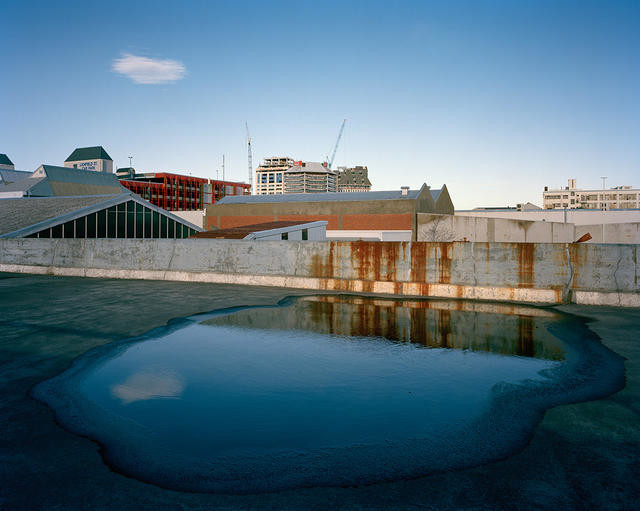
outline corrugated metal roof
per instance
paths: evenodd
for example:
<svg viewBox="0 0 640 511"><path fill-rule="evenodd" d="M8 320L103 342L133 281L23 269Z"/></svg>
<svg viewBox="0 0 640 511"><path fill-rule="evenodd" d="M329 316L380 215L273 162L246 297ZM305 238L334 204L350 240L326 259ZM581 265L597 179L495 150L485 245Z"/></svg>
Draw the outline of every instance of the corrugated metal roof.
<svg viewBox="0 0 640 511"><path fill-rule="evenodd" d="M25 195L42 196L50 196L54 195L52 190L46 177L28 177L16 182L10 183L0 188L0 198L5 194L16 192L21 192Z"/></svg>
<svg viewBox="0 0 640 511"><path fill-rule="evenodd" d="M0 235L4 235L59 216L93 205L101 203L116 196L93 196L89 197L44 197L5 199L0 200Z"/></svg>
<svg viewBox="0 0 640 511"><path fill-rule="evenodd" d="M262 203L303 202L323 202L346 201L399 200L415 200L418 196L421 190L409 190L406 196L403 196L401 190L395 190L391 191L353 192L334 192L290 194L268 195L260 195L226 196L215 204L239 204Z"/></svg>
<svg viewBox="0 0 640 511"><path fill-rule="evenodd" d="M9 183L13 183L24 179L29 177L33 173L28 171L14 170L4 169L0 169L0 182L5 184Z"/></svg>
<svg viewBox="0 0 640 511"><path fill-rule="evenodd" d="M92 146L94 147L76 148L65 161L80 161L96 159L101 159L112 160L102 146Z"/></svg>

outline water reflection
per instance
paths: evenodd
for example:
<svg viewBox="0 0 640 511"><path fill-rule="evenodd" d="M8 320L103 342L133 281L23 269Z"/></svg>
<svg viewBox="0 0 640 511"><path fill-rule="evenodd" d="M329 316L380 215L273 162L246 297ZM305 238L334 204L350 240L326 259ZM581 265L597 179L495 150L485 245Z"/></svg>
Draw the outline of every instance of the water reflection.
<svg viewBox="0 0 640 511"><path fill-rule="evenodd" d="M343 295L339 296L313 296L295 300L291 306L245 310L204 321L203 324L234 326L264 330L303 330L348 337L378 337L396 341L416 343L433 348L449 348L562 361L564 354L560 341L548 333L543 325L554 315L542 309L517 305L495 304L481 304L472 302L435 300L416 301L362 298L354 296Z"/></svg>
<svg viewBox="0 0 640 511"><path fill-rule="evenodd" d="M372 299L345 295L292 298L276 306L216 311L175 322L144 337L112 344L79 358L67 372L39 385L35 393L56 410L58 419L70 429L101 442L106 462L132 477L182 491L259 492L302 486L361 484L471 466L506 457L523 444L546 408L573 398L583 376L595 371L576 370L576 348L548 333L547 328L560 317L541 308L456 301Z"/></svg>
<svg viewBox="0 0 640 511"><path fill-rule="evenodd" d="M185 385L181 377L173 371L151 372L148 370L143 370L130 375L125 381L111 386L111 395L121 400L122 404L128 404L139 401L162 398L172 398L179 397L183 392Z"/></svg>

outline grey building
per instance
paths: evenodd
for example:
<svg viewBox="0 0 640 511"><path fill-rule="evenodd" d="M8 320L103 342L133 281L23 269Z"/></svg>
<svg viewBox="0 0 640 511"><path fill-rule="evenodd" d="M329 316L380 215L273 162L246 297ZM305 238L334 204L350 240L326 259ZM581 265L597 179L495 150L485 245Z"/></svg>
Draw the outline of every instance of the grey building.
<svg viewBox="0 0 640 511"><path fill-rule="evenodd" d="M356 166L352 168L342 167L338 167L338 192L353 192L370 191L372 186L368 176L368 170L367 166Z"/></svg>
<svg viewBox="0 0 640 511"><path fill-rule="evenodd" d="M337 192L337 173L329 169L326 164L315 162L306 162L298 161L295 165L288 169L284 174L284 194L309 193Z"/></svg>

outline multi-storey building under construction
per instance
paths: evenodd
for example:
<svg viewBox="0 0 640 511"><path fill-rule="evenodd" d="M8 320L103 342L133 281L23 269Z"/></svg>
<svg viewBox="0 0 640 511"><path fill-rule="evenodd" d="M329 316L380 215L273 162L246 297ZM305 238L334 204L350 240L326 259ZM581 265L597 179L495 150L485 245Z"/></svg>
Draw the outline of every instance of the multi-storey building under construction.
<svg viewBox="0 0 640 511"><path fill-rule="evenodd" d="M337 192L337 173L329 169L326 163L299 161L284 173L284 192L288 194L293 193L310 193L333 192Z"/></svg>
<svg viewBox="0 0 640 511"><path fill-rule="evenodd" d="M255 195L278 194L284 193L284 173L295 164L294 160L289 157L272 157L268 158L264 158L261 165L256 168L254 193Z"/></svg>

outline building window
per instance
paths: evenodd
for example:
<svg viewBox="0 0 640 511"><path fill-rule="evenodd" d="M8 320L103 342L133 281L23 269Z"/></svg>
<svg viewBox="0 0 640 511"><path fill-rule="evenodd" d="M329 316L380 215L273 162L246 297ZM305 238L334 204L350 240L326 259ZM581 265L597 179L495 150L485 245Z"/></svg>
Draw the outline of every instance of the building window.
<svg viewBox="0 0 640 511"><path fill-rule="evenodd" d="M287 234L286 232L281 234L281 240L288 240L288 232Z"/></svg>
<svg viewBox="0 0 640 511"><path fill-rule="evenodd" d="M302 232L302 240L308 240L308 229L303 229Z"/></svg>

